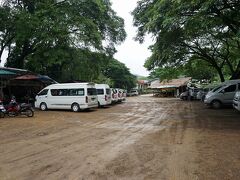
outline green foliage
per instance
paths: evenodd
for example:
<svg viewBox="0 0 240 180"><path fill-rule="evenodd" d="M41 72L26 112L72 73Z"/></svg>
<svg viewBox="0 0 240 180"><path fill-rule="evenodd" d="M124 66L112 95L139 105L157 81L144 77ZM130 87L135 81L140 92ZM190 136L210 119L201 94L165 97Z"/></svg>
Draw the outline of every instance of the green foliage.
<svg viewBox="0 0 240 180"><path fill-rule="evenodd" d="M142 76L137 76L137 80L148 80L148 77Z"/></svg>
<svg viewBox="0 0 240 180"><path fill-rule="evenodd" d="M203 79L212 80L216 77L217 73L214 68L210 67L206 62L202 61L194 60L190 60L189 62L184 65L175 67L171 67L156 68L151 72L150 77L151 78L160 78L161 80L166 79L173 79L181 77L179 76L191 77L194 79L202 80Z"/></svg>
<svg viewBox="0 0 240 180"><path fill-rule="evenodd" d="M182 66L192 59L196 61L205 61L210 66L215 68L223 82L225 69L229 69L232 78L240 78L240 61L235 57L239 57L240 53L240 38L239 34L240 24L240 3L236 0L227 0L223 1L217 0L209 0L205 1L197 0L180 0L176 1L162 0L141 0L133 12L134 18L134 25L138 27L137 40L143 42L145 34L151 33L155 38L155 42L151 47L152 55L144 65L150 70L151 70L157 67L171 67Z"/></svg>
<svg viewBox="0 0 240 180"><path fill-rule="evenodd" d="M0 8L0 39L1 49L10 51L6 65L11 67L22 68L26 68L35 72L49 75L59 81L71 80L76 79L88 81L92 81L98 78L101 72L101 67L108 62L108 59L116 52L115 45L120 43L125 40L126 34L124 28L124 22L122 18L118 17L111 7L111 4L109 0L44 0L35 0L31 1L25 0L20 1L16 0L6 0Z"/></svg>
<svg viewBox="0 0 240 180"><path fill-rule="evenodd" d="M162 80L166 79L168 80L178 78L181 74L180 70L179 70L180 68L169 67L166 67L162 68L157 68L153 70L150 74L150 77L151 79L158 78Z"/></svg>
<svg viewBox="0 0 240 180"><path fill-rule="evenodd" d="M201 61L193 59L194 60L191 60L181 68L183 73L180 75L184 75L188 77L192 77L194 79L203 80L201 79L213 80L217 75L217 73L215 69L207 64L205 61Z"/></svg>
<svg viewBox="0 0 240 180"><path fill-rule="evenodd" d="M109 64L104 67L103 68L102 72L104 76L110 79L112 87L116 87L130 90L130 89L135 87L136 85L136 76L132 75L127 67L122 63L114 59L113 59L111 60L110 60Z"/></svg>

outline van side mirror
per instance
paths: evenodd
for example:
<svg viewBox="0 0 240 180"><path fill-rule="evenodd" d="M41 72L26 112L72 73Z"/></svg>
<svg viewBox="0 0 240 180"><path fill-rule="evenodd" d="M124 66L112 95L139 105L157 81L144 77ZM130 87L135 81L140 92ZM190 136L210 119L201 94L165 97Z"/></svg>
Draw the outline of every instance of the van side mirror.
<svg viewBox="0 0 240 180"><path fill-rule="evenodd" d="M221 92L222 93L224 94L225 92L224 88Z"/></svg>

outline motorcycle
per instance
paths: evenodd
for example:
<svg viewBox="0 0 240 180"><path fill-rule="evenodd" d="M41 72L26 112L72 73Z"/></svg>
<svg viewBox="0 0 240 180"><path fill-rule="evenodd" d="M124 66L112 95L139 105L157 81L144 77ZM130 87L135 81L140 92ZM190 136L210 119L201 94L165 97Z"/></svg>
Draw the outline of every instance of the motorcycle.
<svg viewBox="0 0 240 180"><path fill-rule="evenodd" d="M4 118L6 110L4 106L2 101L0 99L0 118Z"/></svg>
<svg viewBox="0 0 240 180"><path fill-rule="evenodd" d="M3 103L2 105L0 101L0 116L2 119L5 115L6 114L10 117L14 117L20 115L26 115L28 117L33 117L34 115L34 111L31 105L29 104L24 103L20 104L17 103L13 101L11 101L8 106L3 106Z"/></svg>

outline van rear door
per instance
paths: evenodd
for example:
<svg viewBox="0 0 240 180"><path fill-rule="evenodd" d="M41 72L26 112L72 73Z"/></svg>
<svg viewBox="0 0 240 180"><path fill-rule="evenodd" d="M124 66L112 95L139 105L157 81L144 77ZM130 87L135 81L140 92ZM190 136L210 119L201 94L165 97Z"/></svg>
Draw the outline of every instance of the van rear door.
<svg viewBox="0 0 240 180"><path fill-rule="evenodd" d="M90 105L97 104L98 103L97 96L97 92L96 88L87 88L87 94L86 99L87 97L86 102L86 103Z"/></svg>

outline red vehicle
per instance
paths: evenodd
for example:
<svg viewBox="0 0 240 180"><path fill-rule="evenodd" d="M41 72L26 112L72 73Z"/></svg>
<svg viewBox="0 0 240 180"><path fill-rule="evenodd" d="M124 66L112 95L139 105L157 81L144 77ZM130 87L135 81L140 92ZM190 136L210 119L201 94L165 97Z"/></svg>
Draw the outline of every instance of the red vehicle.
<svg viewBox="0 0 240 180"><path fill-rule="evenodd" d="M33 117L34 115L34 111L31 105L29 104L24 103L20 104L18 104L14 98L12 98L10 103L8 105L4 106L3 105L1 100L0 103L0 117L4 117L6 113L8 116L12 116L25 115L28 117Z"/></svg>

